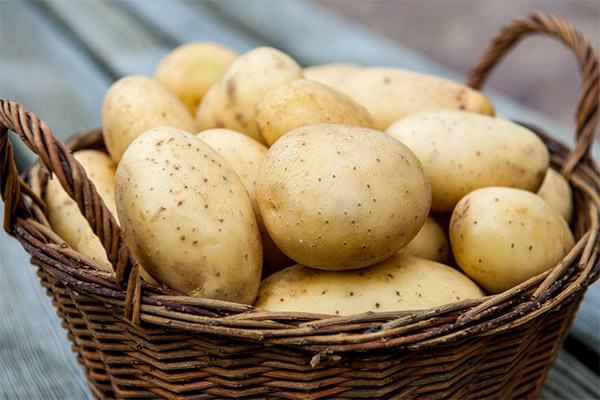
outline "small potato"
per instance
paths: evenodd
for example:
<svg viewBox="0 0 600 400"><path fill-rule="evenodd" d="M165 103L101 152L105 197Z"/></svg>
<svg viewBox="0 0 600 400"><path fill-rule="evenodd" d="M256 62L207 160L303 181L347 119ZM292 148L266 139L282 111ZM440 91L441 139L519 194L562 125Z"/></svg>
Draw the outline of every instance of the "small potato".
<svg viewBox="0 0 600 400"><path fill-rule="evenodd" d="M348 271L329 271L317 270L297 264L272 275L264 280L261 284L255 307L272 311L287 311L337 315L350 315L368 312L402 311L427 309L462 300L483 297L484 293L475 283L458 270L436 262L407 255L397 254L371 267Z"/></svg>
<svg viewBox="0 0 600 400"><path fill-rule="evenodd" d="M544 179L537 193L562 215L567 222L571 223L573 212L573 196L571 188L566 178L561 174L552 168L548 168Z"/></svg>
<svg viewBox="0 0 600 400"><path fill-rule="evenodd" d="M149 129L160 126L172 126L192 133L196 132L194 119L183 103L168 89L151 78L139 75L135 75L122 78L112 84L103 99L101 113L101 121L103 136L108 152L114 162L118 164L123 153L131 142L139 135Z"/></svg>
<svg viewBox="0 0 600 400"><path fill-rule="evenodd" d="M509 289L544 271L555 266L574 245L574 238L564 218L544 200L536 194L525 190L505 187L488 187L473 191L460 200L453 212L450 224L450 242L457 264L465 273L490 293L499 293Z"/></svg>
<svg viewBox="0 0 600 400"><path fill-rule="evenodd" d="M298 128L281 137L268 151L259 170L256 183L257 202L266 228L278 247L294 261L313 268L337 270L361 268L379 262L397 252L417 234L428 216L431 198L430 185L418 159L406 146L382 132L367 128L334 124L316 124Z"/></svg>
<svg viewBox="0 0 600 400"><path fill-rule="evenodd" d="M361 65L350 63L329 63L325 64L314 65L303 69L305 78L325 84L335 88L337 88L339 84L350 77L354 73L363 68Z"/></svg>
<svg viewBox="0 0 600 400"><path fill-rule="evenodd" d="M298 79L278 86L268 91L257 105L256 112L256 121L259 132L269 146L286 133L296 128L307 125L322 123L330 123L361 126L369 128L373 128L373 119L365 108L346 95L329 86L306 79Z"/></svg>
<svg viewBox="0 0 600 400"><path fill-rule="evenodd" d="M171 127L161 127L149 130L135 139L125 153L116 171L115 184L116 205L128 245L136 259L156 280L187 295L251 304L255 299L261 275L262 252L259 232L250 199L240 179L226 160L204 141L193 135Z"/></svg>
<svg viewBox="0 0 600 400"><path fill-rule="evenodd" d="M89 224L82 214L74 200L70 198L58 180L54 177L47 182L44 198L47 208L48 219L52 228L70 247L85 254L84 247L78 244L80 237L84 236L95 239L98 245L103 249L98 238L94 234ZM98 193L107 207L116 219L117 215L114 197L114 179L116 166L108 155L100 151L94 150L81 150L72 154L83 167L88 177L94 185Z"/></svg>
<svg viewBox="0 0 600 400"><path fill-rule="evenodd" d="M451 261L451 253L449 241L447 236L440 224L433 217L428 217L420 231L401 251L405 254L442 263L447 264Z"/></svg>
<svg viewBox="0 0 600 400"><path fill-rule="evenodd" d="M263 260L264 264L263 275L276 271L293 264L293 261L286 256L276 247L265 228L256 202L255 183L259 167L268 149L265 145L248 136L233 130L221 128L215 128L202 131L196 135L216 150L226 159L242 181L249 195L261 235L263 247Z"/></svg>
<svg viewBox="0 0 600 400"><path fill-rule="evenodd" d="M267 91L283 83L304 77L302 69L292 58L280 51L270 47L258 47L238 57L229 67L222 76L208 91L200 103L196 115L196 122L198 131L214 128L227 128L241 132L263 143L264 141L257 129L255 117L256 106Z"/></svg>
<svg viewBox="0 0 600 400"><path fill-rule="evenodd" d="M383 67L368 67L354 73L338 85L337 89L345 93L367 108L375 120L375 127L380 130L384 130L395 121L409 114L426 109L464 109L488 115L494 115L494 107L490 100L480 92L462 84L440 77L399 68Z"/></svg>
<svg viewBox="0 0 600 400"><path fill-rule="evenodd" d="M195 114L199 103L206 92L223 74L228 67L239 55L236 51L218 43L208 42L193 42L178 46L166 55L157 66L154 72L154 79L173 92L185 105L193 116Z"/></svg>
<svg viewBox="0 0 600 400"><path fill-rule="evenodd" d="M507 186L536 191L541 184L549 164L549 153L543 141L530 130L510 121L463 110L430 110L412 114L401 119L389 127L386 133L406 144L420 159L432 185L432 210L440 212L450 212L463 196L475 189L488 186Z"/></svg>

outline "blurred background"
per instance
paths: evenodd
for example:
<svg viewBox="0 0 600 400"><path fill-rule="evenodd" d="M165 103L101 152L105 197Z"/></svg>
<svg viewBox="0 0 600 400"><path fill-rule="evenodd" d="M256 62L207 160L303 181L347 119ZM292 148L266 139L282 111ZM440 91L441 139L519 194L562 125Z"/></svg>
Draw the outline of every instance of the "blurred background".
<svg viewBox="0 0 600 400"><path fill-rule="evenodd" d="M382 0L366 1L327 0L313 2L320 6L366 26L371 30L417 51L421 52L454 70L461 75L466 75L487 46L491 38L506 24L518 17L525 17L536 11L546 12L562 17L587 36L597 50L600 38L600 1L596 0ZM490 77L485 86L504 93L554 119L571 133L574 125L575 108L581 77L576 59L563 44L544 36L540 35L528 38L518 45Z"/></svg>

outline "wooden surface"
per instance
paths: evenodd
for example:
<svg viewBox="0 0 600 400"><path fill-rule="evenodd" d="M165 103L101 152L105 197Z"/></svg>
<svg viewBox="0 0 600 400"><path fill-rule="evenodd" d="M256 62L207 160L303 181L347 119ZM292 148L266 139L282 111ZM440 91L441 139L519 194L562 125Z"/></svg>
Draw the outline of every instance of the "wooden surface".
<svg viewBox="0 0 600 400"><path fill-rule="evenodd" d="M417 49L408 49L311 4L300 2L258 2L116 1L0 1L0 96L19 102L48 122L56 136L62 139L100 124L100 105L105 91L115 79L128 74L150 74L161 57L178 44L196 40L211 40L227 45L242 53L260 45L273 46L287 53L304 66L329 62L353 62L365 65L388 65L408 68L452 78L460 81L465 79L419 53ZM0 324L0 398L80 398L88 396L82 372L75 362L58 319L36 280L35 270L28 262L28 256L14 239L2 232L0 238L0 315L16 322ZM600 285L596 284L589 290L566 343L547 381L541 399L600 399L599 367L600 329ZM566 143L573 143L568 131L557 130L551 119L495 92L488 92L500 114L539 125ZM22 168L32 162L33 156L16 141L18 162ZM593 153L598 160L598 145ZM36 318L19 318L20 314Z"/></svg>

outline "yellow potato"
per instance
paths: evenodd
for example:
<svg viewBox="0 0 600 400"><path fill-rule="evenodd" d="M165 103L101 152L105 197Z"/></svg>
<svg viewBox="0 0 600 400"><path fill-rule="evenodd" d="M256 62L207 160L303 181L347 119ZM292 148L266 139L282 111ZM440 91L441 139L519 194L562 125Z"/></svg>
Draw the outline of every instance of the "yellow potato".
<svg viewBox="0 0 600 400"><path fill-rule="evenodd" d="M306 79L298 79L278 86L268 91L257 105L256 112L256 121L259 133L264 139L267 145L270 146L285 133L302 126L321 123L330 123L361 126L369 128L373 128L373 119L365 108L346 95L329 86Z"/></svg>
<svg viewBox="0 0 600 400"><path fill-rule="evenodd" d="M263 247L263 276L293 264L293 261L286 256L276 247L265 228L256 202L255 183L259 167L268 149L265 145L248 136L233 130L221 128L215 128L202 131L196 135L220 153L230 164L242 181L249 195L261 235Z"/></svg>
<svg viewBox="0 0 600 400"><path fill-rule="evenodd" d="M119 162L123 153L131 142L139 135L149 129L161 126L172 126L192 133L196 132L194 119L183 103L168 89L151 78L139 75L132 75L120 79L112 84L103 99L101 113L101 121L103 136L108 152L115 163Z"/></svg>
<svg viewBox="0 0 600 400"><path fill-rule="evenodd" d="M448 109L465 109L489 115L494 115L493 104L484 94L465 85L440 77L399 68L383 67L368 67L354 73L338 85L337 89L347 94L366 107L373 117L377 129L384 130L394 122L406 115L425 109L439 108Z"/></svg>
<svg viewBox="0 0 600 400"><path fill-rule="evenodd" d="M406 144L420 159L432 185L432 210L442 212L452 211L455 204L465 195L475 189L488 186L507 186L536 191L541 184L549 164L549 153L543 141L530 130L510 121L463 110L427 110L407 116L392 124L385 132Z"/></svg>
<svg viewBox="0 0 600 400"><path fill-rule="evenodd" d="M49 222L52 228L70 247L85 254L84 246L78 244L80 237L84 236L95 239L96 245L102 247L99 240L94 234L89 224L80 211L75 201L70 198L57 179L53 178L48 181L45 191L45 200ZM88 177L94 185L98 193L115 218L117 214L114 198L114 179L116 166L107 154L96 150L81 150L74 153L73 155L83 167Z"/></svg>
<svg viewBox="0 0 600 400"><path fill-rule="evenodd" d="M353 63L328 63L324 64L315 65L304 68L304 74L305 78L325 84L335 88L337 88L339 84L350 77L354 73L364 67Z"/></svg>
<svg viewBox="0 0 600 400"><path fill-rule="evenodd" d="M201 41L188 43L178 46L166 55L157 66L154 72L154 78L170 90L183 102L190 112L194 116L202 98L207 91L223 74L228 67L240 54L226 46L217 43Z"/></svg>
<svg viewBox="0 0 600 400"><path fill-rule="evenodd" d="M490 293L499 293L509 289L546 270L555 266L574 245L574 238L564 218L544 200L539 195L525 190L505 187L488 187L473 191L467 195L456 205L451 218L449 237L456 262L465 273Z"/></svg>
<svg viewBox="0 0 600 400"><path fill-rule="evenodd" d="M406 146L382 132L367 128L334 124L317 124L298 128L281 137L268 151L259 170L256 182L257 202L266 228L278 247L294 261L313 268L338 270L359 268L374 264L396 253L418 233L428 216L431 198L430 184L418 159Z"/></svg>
<svg viewBox="0 0 600 400"><path fill-rule="evenodd" d="M313 269L297 264L276 273L267 278L261 283L255 307L272 311L288 311L338 315L350 315L373 311L377 312L415 310L427 309L462 300L483 297L484 293L473 281L459 271L443 264L407 255L397 254L371 267L348 271L326 271Z"/></svg>
<svg viewBox="0 0 600 400"><path fill-rule="evenodd" d="M433 217L428 217L420 231L401 251L403 254L412 255L417 257L447 264L451 261L451 253L449 241L447 236L440 224Z"/></svg>
<svg viewBox="0 0 600 400"><path fill-rule="evenodd" d="M292 58L278 50L268 47L258 47L238 57L229 67L224 74L209 90L205 95L199 105L196 114L196 122L198 131L214 128L227 128L241 132L263 143L264 141L258 132L255 119L255 107L267 91L274 87L286 82L304 77L302 69Z"/></svg>
<svg viewBox="0 0 600 400"><path fill-rule="evenodd" d="M544 179L537 193L562 215L567 222L571 222L573 213L573 196L571 188L568 182L564 176L552 168L548 168Z"/></svg>
<svg viewBox="0 0 600 400"><path fill-rule="evenodd" d="M262 255L260 236L250 199L240 179L226 160L204 141L184 131L169 127L150 129L135 139L125 153L116 171L115 184L116 205L128 245L138 262L159 282L188 295L251 304L255 299L261 275Z"/></svg>

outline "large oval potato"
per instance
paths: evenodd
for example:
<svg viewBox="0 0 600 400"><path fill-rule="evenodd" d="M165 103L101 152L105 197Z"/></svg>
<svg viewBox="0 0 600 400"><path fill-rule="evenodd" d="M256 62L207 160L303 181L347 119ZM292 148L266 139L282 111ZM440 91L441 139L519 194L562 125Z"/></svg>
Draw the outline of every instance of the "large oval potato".
<svg viewBox="0 0 600 400"><path fill-rule="evenodd" d="M139 75L132 75L120 79L113 83L103 98L101 113L101 120L104 142L113 161L118 164L123 153L131 142L140 134L152 128L162 126L171 126L192 133L196 132L194 119L183 103L169 90L152 78Z"/></svg>
<svg viewBox="0 0 600 400"><path fill-rule="evenodd" d="M322 123L330 123L361 126L369 128L373 128L373 119L367 110L348 96L327 85L306 79L298 79L280 85L268 91L256 106L256 121L259 132L269 146L286 133L296 128L307 125Z"/></svg>
<svg viewBox="0 0 600 400"><path fill-rule="evenodd" d="M361 127L332 124L317 124L298 128L281 137L268 151L259 170L256 183L257 202L266 228L276 244L283 252L298 263L315 268L336 270L361 268L373 264L393 255L417 234L428 216L431 199L430 184L417 157L403 144L380 131Z"/></svg>
<svg viewBox="0 0 600 400"><path fill-rule="evenodd" d="M451 218L449 237L456 262L465 273L490 293L501 293L556 265L574 245L574 238L564 218L537 194L525 190L505 187L488 187L473 191L467 195L456 205Z"/></svg>
<svg viewBox="0 0 600 400"><path fill-rule="evenodd" d="M268 149L266 146L252 138L239 132L223 128L215 128L202 131L196 135L216 150L226 159L242 181L249 195L256 217L261 236L263 248L263 276L271 273L293 264L292 260L284 254L273 242L265 228L256 201L255 183L259 167Z"/></svg>
<svg viewBox="0 0 600 400"><path fill-rule="evenodd" d="M200 103L196 115L196 122L198 131L214 128L226 128L241 132L263 143L264 141L257 129L255 117L256 106L267 91L274 87L286 82L303 77L303 70L292 58L280 51L270 47L258 47L238 57L229 67L222 76L208 91Z"/></svg>
<svg viewBox="0 0 600 400"><path fill-rule="evenodd" d="M433 217L429 216L419 232L401 251L405 254L446 264L450 263L451 259L451 253L449 240L445 232L440 223L436 221Z"/></svg>
<svg viewBox="0 0 600 400"><path fill-rule="evenodd" d="M494 108L491 102L484 94L467 86L445 78L404 69L388 67L368 67L355 72L337 85L337 89L345 93L367 108L374 119L376 129L384 130L395 121L409 114L425 109L439 108L444 109L463 109L489 115L494 115Z"/></svg>
<svg viewBox="0 0 600 400"><path fill-rule="evenodd" d="M420 159L432 185L432 210L440 212L451 211L457 202L465 195L475 189L488 186L507 186L536 191L541 184L549 164L549 153L543 141L530 130L510 121L463 110L427 110L407 116L392 124L385 132L406 144Z"/></svg>
<svg viewBox="0 0 600 400"><path fill-rule="evenodd" d="M371 267L348 271L326 271L310 268L297 264L276 273L265 279L261 284L255 307L272 311L295 312L303 312L338 315L350 315L373 311L379 312L427 309L462 300L483 297L484 293L476 284L460 271L440 263L407 255L397 254Z"/></svg>
<svg viewBox="0 0 600 400"><path fill-rule="evenodd" d="M236 51L226 46L211 42L202 41L182 44L171 51L159 62L154 72L154 79L173 92L186 106L192 115L194 115L203 96L208 90L223 74L228 67L239 55Z"/></svg>
<svg viewBox="0 0 600 400"><path fill-rule="evenodd" d="M205 142L193 135L174 128L162 127L149 130L134 140L123 156L116 172L115 183L116 205L128 245L137 260L156 280L188 295L251 304L256 296L261 275L262 249L256 220L249 197L240 179L226 160Z"/></svg>
<svg viewBox="0 0 600 400"><path fill-rule="evenodd" d="M548 168L543 181L537 192L541 197L545 200L563 216L567 222L571 222L573 213L573 195L572 190L566 178L557 171L551 168Z"/></svg>

